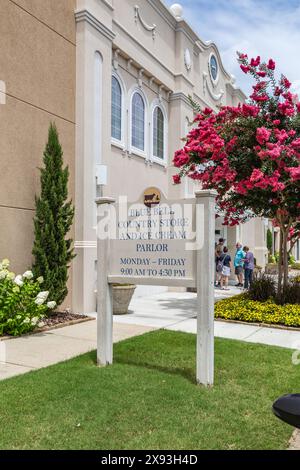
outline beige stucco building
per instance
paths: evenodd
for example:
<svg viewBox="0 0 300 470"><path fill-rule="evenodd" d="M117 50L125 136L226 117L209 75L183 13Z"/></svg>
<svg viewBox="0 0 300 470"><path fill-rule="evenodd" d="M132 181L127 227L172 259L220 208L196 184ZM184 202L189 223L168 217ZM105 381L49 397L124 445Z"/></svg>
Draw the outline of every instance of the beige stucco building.
<svg viewBox="0 0 300 470"><path fill-rule="evenodd" d="M0 77L2 88L0 110L0 133L1 137L0 160L0 257L10 257L15 271L21 271L30 266L33 235L34 196L39 190L39 171L49 123L55 121L59 130L66 163L70 166L70 193L75 203L76 213L73 235L77 255L72 266L69 285L70 291L66 304L76 311L95 312L96 261L96 214L95 199L97 195L117 197L122 194L127 195L129 200L136 200L145 188L154 185L162 189L168 197L191 196L194 188L191 181L175 187L172 183L172 160L174 152L182 145L181 138L186 135L193 113L188 98L189 94L204 107L208 106L216 110L220 104L235 105L246 99L244 93L235 86L235 79L224 69L218 49L214 43L203 41L183 19L180 8L169 9L159 0L1 0L0 31L1 40ZM224 235L232 252L237 240L249 245L255 252L258 264L263 265L266 257L266 223L257 219L237 228L225 228L218 218L216 230L216 239ZM139 287L137 295L143 295L146 291Z"/></svg>

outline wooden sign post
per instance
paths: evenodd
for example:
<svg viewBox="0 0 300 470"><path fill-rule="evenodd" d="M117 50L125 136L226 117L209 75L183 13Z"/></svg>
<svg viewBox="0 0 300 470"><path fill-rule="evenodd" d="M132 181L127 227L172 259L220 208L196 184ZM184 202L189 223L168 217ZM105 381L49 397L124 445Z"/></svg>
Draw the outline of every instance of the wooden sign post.
<svg viewBox="0 0 300 470"><path fill-rule="evenodd" d="M157 188L148 188L138 202L128 204L121 201L117 204L110 198L100 198L96 200L98 217L97 224L97 277L97 314L98 318L97 333L97 364L103 366L113 363L113 335L112 284L116 283L148 285L191 287L197 287L197 383L207 386L213 386L214 370L214 270L215 260L214 256L215 238L215 202L216 192L207 190L197 191L194 199L167 200Z"/></svg>

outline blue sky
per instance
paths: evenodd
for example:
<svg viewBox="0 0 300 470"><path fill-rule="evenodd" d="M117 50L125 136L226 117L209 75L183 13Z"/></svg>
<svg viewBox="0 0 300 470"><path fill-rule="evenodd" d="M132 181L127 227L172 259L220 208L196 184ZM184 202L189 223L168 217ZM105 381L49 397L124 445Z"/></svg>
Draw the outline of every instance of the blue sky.
<svg viewBox="0 0 300 470"><path fill-rule="evenodd" d="M260 55L265 59L273 58L277 64L277 70L285 74L293 83L293 91L300 93L300 0L180 0L176 2L169 0L164 1L169 6L175 3L180 3L184 9L184 17L197 32L204 41L211 40L216 43L221 53L224 65L228 72L236 75L237 83L248 94L250 90L249 80L240 70L236 62L236 50L248 53L250 57Z"/></svg>

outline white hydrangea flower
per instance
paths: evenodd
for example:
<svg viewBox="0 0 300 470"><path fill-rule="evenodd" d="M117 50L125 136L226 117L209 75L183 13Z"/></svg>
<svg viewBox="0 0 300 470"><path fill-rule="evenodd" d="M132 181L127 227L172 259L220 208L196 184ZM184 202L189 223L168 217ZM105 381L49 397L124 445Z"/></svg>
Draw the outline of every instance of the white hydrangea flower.
<svg viewBox="0 0 300 470"><path fill-rule="evenodd" d="M49 293L49 291L44 291L40 292L37 296L37 298L42 299L45 301L47 300Z"/></svg>
<svg viewBox="0 0 300 470"><path fill-rule="evenodd" d="M3 259L1 263L2 269L4 269L4 270L9 268L10 264L10 261L7 259Z"/></svg>
<svg viewBox="0 0 300 470"><path fill-rule="evenodd" d="M32 325L37 325L39 323L40 319L37 317L36 317L32 319L31 322Z"/></svg>
<svg viewBox="0 0 300 470"><path fill-rule="evenodd" d="M47 303L47 307L50 309L54 309L56 306L57 305L55 301L50 301Z"/></svg>
<svg viewBox="0 0 300 470"><path fill-rule="evenodd" d="M7 275L7 271L3 270L1 270L0 273L0 280L1 280L5 279Z"/></svg>
<svg viewBox="0 0 300 470"><path fill-rule="evenodd" d="M23 322L23 323L27 324L31 322L30 318L25 318Z"/></svg>
<svg viewBox="0 0 300 470"><path fill-rule="evenodd" d="M23 287L24 281L23 283L22 277L23 276L19 275L15 277L14 282L17 285L21 287L22 285Z"/></svg>
<svg viewBox="0 0 300 470"><path fill-rule="evenodd" d="M15 273L11 272L8 272L6 277L8 278L6 279L13 280L14 280L15 276Z"/></svg>
<svg viewBox="0 0 300 470"><path fill-rule="evenodd" d="M33 274L32 271L29 270L27 271L23 274L23 278L26 279L31 280L33 278Z"/></svg>
<svg viewBox="0 0 300 470"><path fill-rule="evenodd" d="M41 298L37 297L35 300L35 304L39 306L44 304L45 303L45 299L40 297Z"/></svg>
<svg viewBox="0 0 300 470"><path fill-rule="evenodd" d="M40 284L41 284L45 281L44 280L43 276L41 276L37 278L37 282Z"/></svg>

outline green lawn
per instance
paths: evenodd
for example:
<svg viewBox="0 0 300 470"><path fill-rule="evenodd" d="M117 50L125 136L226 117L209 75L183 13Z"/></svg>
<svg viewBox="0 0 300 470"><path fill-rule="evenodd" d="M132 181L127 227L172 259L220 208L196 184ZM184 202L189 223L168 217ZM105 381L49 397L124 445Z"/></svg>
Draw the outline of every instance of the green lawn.
<svg viewBox="0 0 300 470"><path fill-rule="evenodd" d="M25 449L285 449L293 429L274 417L271 411L272 400L285 393L300 391L300 369L291 364L291 350L227 340L216 339L216 376L215 387L209 390L195 385L195 335L163 331L158 331L115 344L115 365L105 368L96 368L94 352L48 368L0 382L0 449Z"/></svg>

